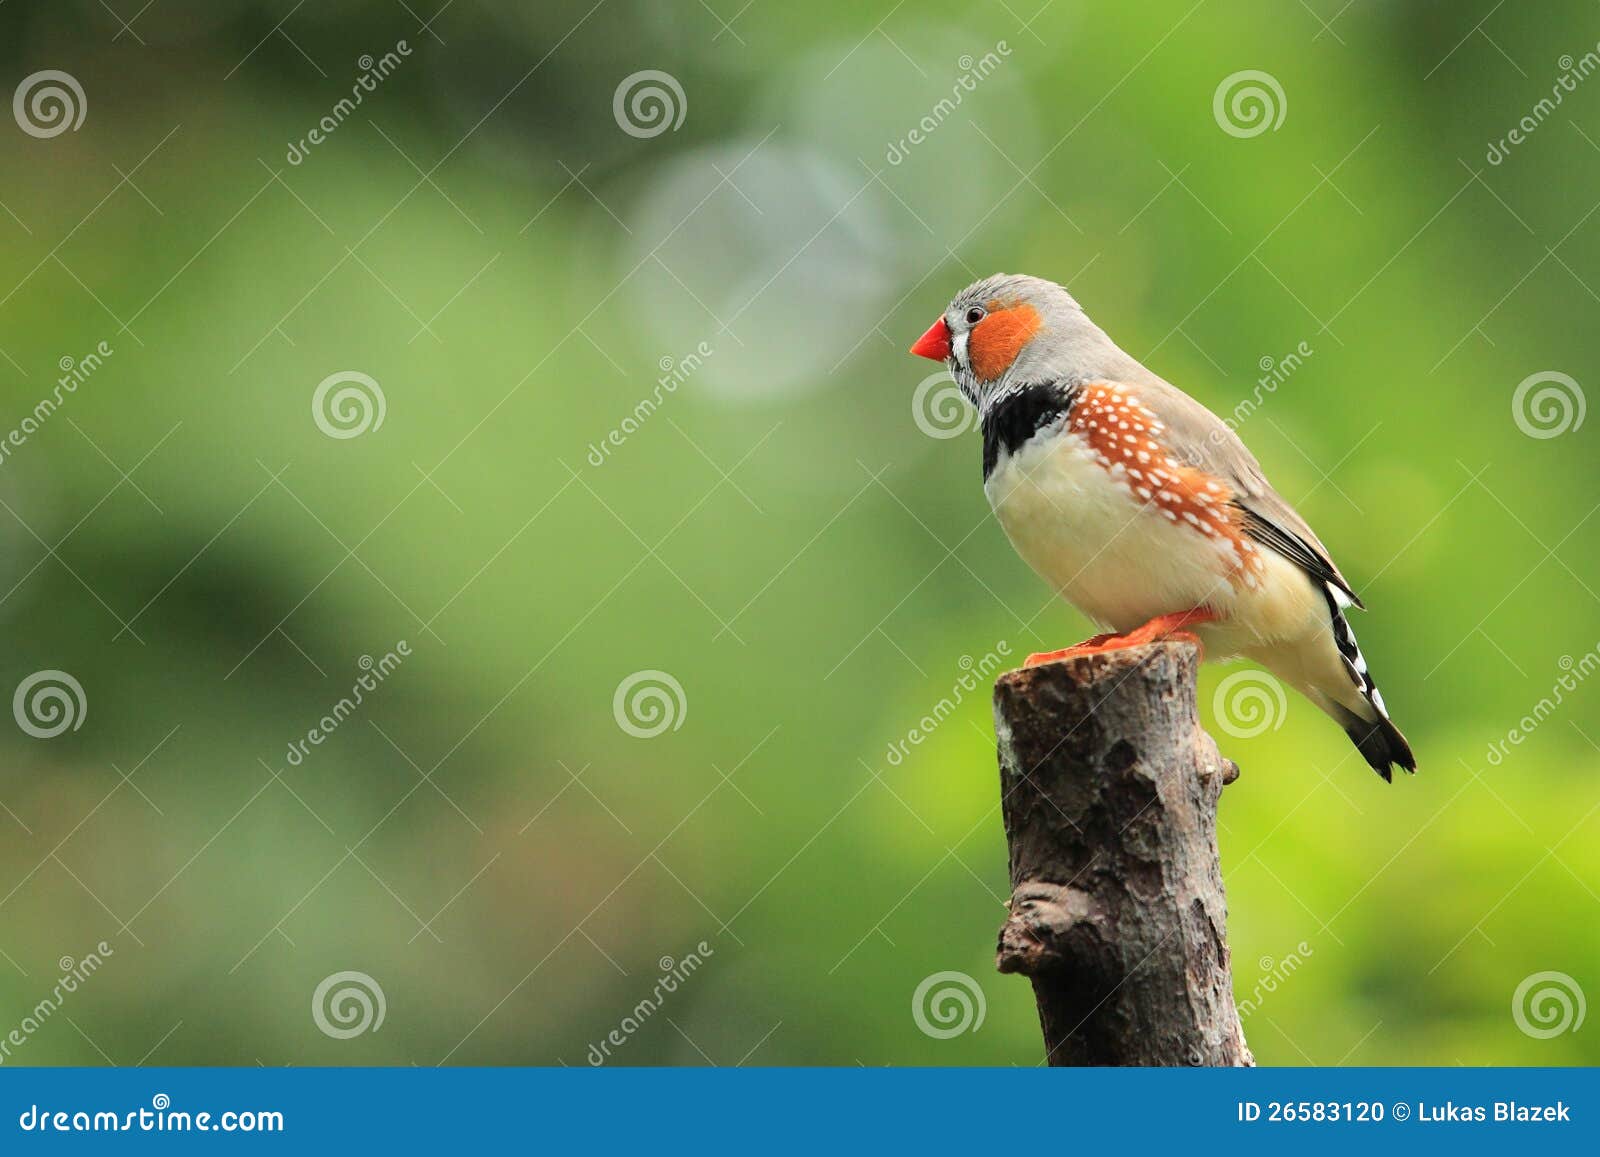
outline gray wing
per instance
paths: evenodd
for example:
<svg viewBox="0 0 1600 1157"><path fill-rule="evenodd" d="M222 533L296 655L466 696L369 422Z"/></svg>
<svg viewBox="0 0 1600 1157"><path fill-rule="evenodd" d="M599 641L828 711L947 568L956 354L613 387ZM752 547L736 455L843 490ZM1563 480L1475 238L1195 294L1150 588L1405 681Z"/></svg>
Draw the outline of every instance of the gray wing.
<svg viewBox="0 0 1600 1157"><path fill-rule="evenodd" d="M1329 585L1346 594L1357 608L1365 608L1308 524L1270 485L1259 464L1237 435L1219 418L1183 392L1153 376L1136 384L1140 400L1168 427L1163 438L1169 450L1179 461L1229 482L1236 492L1235 504L1243 511L1245 532L1258 543L1275 551L1304 570L1316 582Z"/></svg>

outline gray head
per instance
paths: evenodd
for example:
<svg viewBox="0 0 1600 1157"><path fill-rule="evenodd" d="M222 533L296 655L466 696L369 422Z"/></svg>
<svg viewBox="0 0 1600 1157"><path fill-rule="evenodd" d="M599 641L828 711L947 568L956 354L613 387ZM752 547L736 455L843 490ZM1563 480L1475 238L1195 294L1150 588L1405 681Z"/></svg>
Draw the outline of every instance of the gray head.
<svg viewBox="0 0 1600 1157"><path fill-rule="evenodd" d="M940 319L910 349L913 354L945 361L962 392L982 412L1007 393L1027 384L1128 376L1137 366L1085 313L1068 291L1054 282L1026 275L995 274L974 283L956 295Z"/></svg>

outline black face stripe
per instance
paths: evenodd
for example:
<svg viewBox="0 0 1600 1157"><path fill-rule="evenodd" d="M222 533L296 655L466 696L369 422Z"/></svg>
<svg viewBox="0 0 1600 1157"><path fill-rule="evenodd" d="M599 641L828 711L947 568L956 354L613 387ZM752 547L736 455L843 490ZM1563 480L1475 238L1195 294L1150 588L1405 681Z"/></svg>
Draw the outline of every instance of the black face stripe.
<svg viewBox="0 0 1600 1157"><path fill-rule="evenodd" d="M1078 391L1077 385L1051 382L1026 385L1008 393L987 410L982 419L983 451L983 477L986 482L997 464L1001 450L1013 455L1040 430L1071 409Z"/></svg>

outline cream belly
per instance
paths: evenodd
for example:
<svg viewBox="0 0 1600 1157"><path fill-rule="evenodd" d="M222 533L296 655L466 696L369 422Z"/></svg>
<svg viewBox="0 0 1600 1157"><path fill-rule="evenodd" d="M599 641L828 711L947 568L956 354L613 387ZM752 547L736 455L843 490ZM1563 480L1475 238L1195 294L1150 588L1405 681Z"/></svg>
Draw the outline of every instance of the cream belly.
<svg viewBox="0 0 1600 1157"><path fill-rule="evenodd" d="M1312 643L1311 635L1327 629L1328 613L1324 597L1301 570L1271 550L1260 551L1263 568L1254 588L1229 579L1238 561L1231 544L1174 518L1136 496L1121 466L1104 467L1080 435L1058 429L1040 433L998 461L984 487L992 507L1018 554L1054 589L1101 627L1124 633L1156 616L1206 605L1223 619L1196 629L1212 659L1291 641Z"/></svg>

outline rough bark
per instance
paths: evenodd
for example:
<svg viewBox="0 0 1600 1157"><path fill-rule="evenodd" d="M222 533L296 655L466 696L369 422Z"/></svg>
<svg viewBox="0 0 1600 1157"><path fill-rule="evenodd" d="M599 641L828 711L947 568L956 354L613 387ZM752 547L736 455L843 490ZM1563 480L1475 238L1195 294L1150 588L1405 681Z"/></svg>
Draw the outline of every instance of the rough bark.
<svg viewBox="0 0 1600 1157"><path fill-rule="evenodd" d="M1216 810L1222 787L1239 774L1199 725L1196 703L1197 647L1168 641L1007 672L995 684L995 709L1004 821L1010 852L1011 914L999 932L998 970L1026 974L1033 982L1048 1062L1053 1065L1253 1065L1234 1003L1226 931L1226 906L1216 838Z"/></svg>

